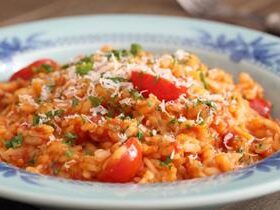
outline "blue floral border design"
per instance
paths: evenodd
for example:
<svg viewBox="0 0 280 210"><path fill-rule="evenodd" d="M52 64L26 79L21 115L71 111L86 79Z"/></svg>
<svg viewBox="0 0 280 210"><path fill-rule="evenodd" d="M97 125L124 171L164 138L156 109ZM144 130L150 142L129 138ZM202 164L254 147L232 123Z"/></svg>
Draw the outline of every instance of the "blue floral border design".
<svg viewBox="0 0 280 210"><path fill-rule="evenodd" d="M279 49L279 43L270 42L265 40L262 36L260 36L251 40L246 40L240 33L230 37L223 33L215 36L205 30L195 29L198 34L197 38L180 37L169 35L164 36L159 34L92 34L75 37L65 37L54 39L56 40L45 39L42 33L34 33L23 39L16 37L5 38L0 41L0 60L9 63L13 62L13 57L20 53L26 52L30 50L42 49L46 48L72 44L75 43L90 43L103 42L103 43L116 41L123 42L140 42L171 43L176 46L188 47L189 46L201 48L207 48L216 52L227 53L233 62L240 62L244 60L253 62L259 65L266 67L271 71L278 74L280 73L280 51L277 50L277 46ZM254 175L256 171L266 173L275 170L280 171L280 151L272 156L258 163L235 172L217 176L217 177L221 177L230 175L236 181L246 179ZM41 185L39 175L26 172L26 171L17 169L16 167L10 166L4 163L0 163L0 175L6 178L15 177L17 176L26 183L34 185Z"/></svg>

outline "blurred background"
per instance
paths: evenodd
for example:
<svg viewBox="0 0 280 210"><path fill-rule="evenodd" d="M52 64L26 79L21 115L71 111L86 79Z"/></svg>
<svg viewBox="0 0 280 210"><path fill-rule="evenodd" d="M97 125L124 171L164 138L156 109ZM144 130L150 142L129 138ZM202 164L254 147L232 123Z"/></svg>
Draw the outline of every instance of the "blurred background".
<svg viewBox="0 0 280 210"><path fill-rule="evenodd" d="M275 34L280 36L280 0L177 0L87 0L0 0L0 27L30 21L64 16L106 14L111 13L130 13L143 14L164 15L201 18L210 20L214 20L243 26ZM280 194L276 193L261 198L236 204L231 204L221 209L224 210L233 210L237 209L248 210L262 210L266 209L273 210L280 210ZM12 209L35 210L39 210L39 208L32 206L0 199L0 210Z"/></svg>
<svg viewBox="0 0 280 210"><path fill-rule="evenodd" d="M275 28L280 29L280 15L275 12L280 12L280 0L177 0L179 1L173 0L8 0L0 0L0 26L41 19L65 16L90 14L113 13L127 13L150 14L166 15L181 16L185 17L190 16L199 18L212 19L219 21L240 25L264 31L275 33Z"/></svg>

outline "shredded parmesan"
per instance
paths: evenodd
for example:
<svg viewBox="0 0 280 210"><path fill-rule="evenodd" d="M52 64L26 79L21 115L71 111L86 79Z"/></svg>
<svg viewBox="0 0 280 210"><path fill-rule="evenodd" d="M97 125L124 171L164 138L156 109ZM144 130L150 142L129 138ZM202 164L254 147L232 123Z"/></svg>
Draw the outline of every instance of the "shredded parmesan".
<svg viewBox="0 0 280 210"><path fill-rule="evenodd" d="M108 110L106 108L101 105L99 105L99 106L91 108L90 111L91 112L93 116L95 116L99 114L104 115L108 113Z"/></svg>
<svg viewBox="0 0 280 210"><path fill-rule="evenodd" d="M69 169L69 168L78 161L75 160L72 160L65 162L63 166L64 168Z"/></svg>
<svg viewBox="0 0 280 210"><path fill-rule="evenodd" d="M119 139L121 142L125 142L127 139L128 138L126 134L124 133L118 133L117 136L118 134Z"/></svg>
<svg viewBox="0 0 280 210"><path fill-rule="evenodd" d="M134 101L130 98L125 98L119 101L119 103L123 105L126 105L130 106L134 104L136 102Z"/></svg>
<svg viewBox="0 0 280 210"><path fill-rule="evenodd" d="M23 95L19 95L18 98L19 96L19 101L20 105L22 103L27 103L36 108L40 107L39 106L35 101L32 96L25 94Z"/></svg>

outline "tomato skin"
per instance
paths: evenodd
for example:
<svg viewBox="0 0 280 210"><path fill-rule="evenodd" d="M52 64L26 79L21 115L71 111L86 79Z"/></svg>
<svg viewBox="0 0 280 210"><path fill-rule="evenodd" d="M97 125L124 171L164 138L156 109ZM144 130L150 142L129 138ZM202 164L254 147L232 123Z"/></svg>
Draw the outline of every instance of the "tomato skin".
<svg viewBox="0 0 280 210"><path fill-rule="evenodd" d="M58 64L53 60L49 59L41 59L32 63L16 72L11 76L10 81L12 81L20 78L21 79L25 80L29 80L34 76L35 72L34 70L42 67L43 64L48 65L55 69L58 68Z"/></svg>
<svg viewBox="0 0 280 210"><path fill-rule="evenodd" d="M271 108L272 106L270 102L264 99L256 98L254 99L250 101L249 100L250 107L260 114L262 116L268 118L270 116Z"/></svg>
<svg viewBox="0 0 280 210"><path fill-rule="evenodd" d="M103 166L103 170L101 172L98 177L98 180L105 182L122 183L131 181L132 179L136 174L139 169L142 165L142 150L140 145L138 142L137 138L133 137L129 139L109 157L105 162Z"/></svg>
<svg viewBox="0 0 280 210"><path fill-rule="evenodd" d="M167 101L176 100L181 94L186 93L187 89L186 87L177 87L176 85L169 81L163 78L157 78L154 76L150 74L136 71L132 71L131 76L131 80L135 88L140 91L143 91L143 96L146 97L151 93L155 95L159 100L163 100Z"/></svg>

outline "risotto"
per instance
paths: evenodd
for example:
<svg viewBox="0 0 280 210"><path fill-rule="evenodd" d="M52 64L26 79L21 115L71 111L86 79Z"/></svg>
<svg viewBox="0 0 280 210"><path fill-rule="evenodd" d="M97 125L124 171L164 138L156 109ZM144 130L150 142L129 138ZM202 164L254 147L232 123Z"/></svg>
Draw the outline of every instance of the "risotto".
<svg viewBox="0 0 280 210"><path fill-rule="evenodd" d="M261 160L280 149L280 129L278 121L270 117L271 103L264 98L262 87L246 73L240 73L238 82L234 83L231 75L219 68L210 68L203 64L196 55L180 50L172 54L155 55L146 51L138 44L132 44L130 49L114 49L110 46L104 46L98 51L88 56L80 56L65 65L60 65L50 59L41 59L20 70L13 75L8 82L0 83L0 160L33 173L63 177L70 179L110 182L126 182L143 183L168 182L209 176L242 168Z"/></svg>

